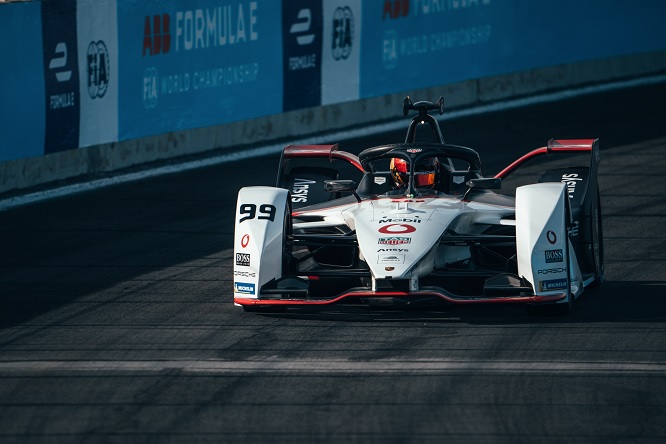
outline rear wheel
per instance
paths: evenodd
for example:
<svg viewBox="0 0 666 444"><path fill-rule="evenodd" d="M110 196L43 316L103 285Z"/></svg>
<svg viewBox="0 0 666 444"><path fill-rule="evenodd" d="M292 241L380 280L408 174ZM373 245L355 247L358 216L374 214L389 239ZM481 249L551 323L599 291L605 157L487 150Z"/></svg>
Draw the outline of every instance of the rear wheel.
<svg viewBox="0 0 666 444"><path fill-rule="evenodd" d="M596 210L593 214L596 219L595 223L592 224L592 239L594 252L595 270L595 279L589 286L593 288L598 287L605 281L604 256L603 229L600 196L599 192L597 192L597 205Z"/></svg>

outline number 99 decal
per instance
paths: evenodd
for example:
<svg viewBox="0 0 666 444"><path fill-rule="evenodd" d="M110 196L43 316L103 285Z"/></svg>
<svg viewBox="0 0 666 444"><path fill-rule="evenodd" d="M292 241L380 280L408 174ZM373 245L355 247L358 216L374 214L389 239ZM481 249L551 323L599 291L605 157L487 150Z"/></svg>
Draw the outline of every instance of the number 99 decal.
<svg viewBox="0 0 666 444"><path fill-rule="evenodd" d="M253 204L242 204L240 207L240 215L242 216L239 221L240 224L246 220L257 218L271 221L271 222L275 220L276 210L276 206L269 204L263 204L259 206L259 216L257 216L257 205Z"/></svg>

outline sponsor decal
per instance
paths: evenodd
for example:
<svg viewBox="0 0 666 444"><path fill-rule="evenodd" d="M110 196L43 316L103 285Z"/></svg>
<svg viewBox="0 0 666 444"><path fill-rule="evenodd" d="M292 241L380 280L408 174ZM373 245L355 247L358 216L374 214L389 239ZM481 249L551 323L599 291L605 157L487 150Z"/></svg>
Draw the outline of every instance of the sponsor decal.
<svg viewBox="0 0 666 444"><path fill-rule="evenodd" d="M567 174L563 174L561 178L561 182L566 186L569 198L573 198L575 192L577 181L581 181L584 179L577 177L580 176L576 173L571 173Z"/></svg>
<svg viewBox="0 0 666 444"><path fill-rule="evenodd" d="M251 283L234 282L234 291L237 293L247 294L254 295L255 293L255 284Z"/></svg>
<svg viewBox="0 0 666 444"><path fill-rule="evenodd" d="M336 8L333 14L333 29L331 53L334 60L344 60L348 58L352 50L354 30L354 17L351 8L347 6Z"/></svg>
<svg viewBox="0 0 666 444"><path fill-rule="evenodd" d="M378 244L389 245L398 245L407 244L411 243L411 238L407 237L399 237L395 236L397 237L389 237L379 238L378 240Z"/></svg>
<svg viewBox="0 0 666 444"><path fill-rule="evenodd" d="M144 17L143 32L142 57L168 54L173 48L175 52L196 50L244 43L258 40L257 24L258 18L258 2L253 1L246 3L229 4L210 8L183 10L170 14L164 13Z"/></svg>
<svg viewBox="0 0 666 444"><path fill-rule="evenodd" d="M465 176L453 176L452 179L453 183L459 185L465 182Z"/></svg>
<svg viewBox="0 0 666 444"><path fill-rule="evenodd" d="M570 237L577 237L579 233L579 221L574 221L572 226L568 228L568 233Z"/></svg>
<svg viewBox="0 0 666 444"><path fill-rule="evenodd" d="M405 150L410 153L418 153L423 151L422 149L418 148L412 148Z"/></svg>
<svg viewBox="0 0 666 444"><path fill-rule="evenodd" d="M374 183L378 185L382 185L386 183L387 179L386 177L374 177Z"/></svg>
<svg viewBox="0 0 666 444"><path fill-rule="evenodd" d="M423 219L417 218L388 218L386 219L381 219L380 218L379 223L405 223L403 222L410 223L421 223Z"/></svg>
<svg viewBox="0 0 666 444"><path fill-rule="evenodd" d="M392 30L385 32L383 37L382 52L382 59L383 65L386 70L394 69L397 65L398 61L398 36L396 32Z"/></svg>
<svg viewBox="0 0 666 444"><path fill-rule="evenodd" d="M99 41L90 43L87 52L87 79L88 93L92 99L101 98L105 95L109 85L110 63L108 50L104 41L100 40Z"/></svg>
<svg viewBox="0 0 666 444"><path fill-rule="evenodd" d="M550 274L554 274L563 273L567 271L567 269L565 268L560 267L556 268L544 269L538 270L538 274L544 274L542 275Z"/></svg>
<svg viewBox="0 0 666 444"><path fill-rule="evenodd" d="M387 20L396 19L409 16L410 0L385 0L382 12L382 20Z"/></svg>
<svg viewBox="0 0 666 444"><path fill-rule="evenodd" d="M148 67L144 70L143 77L143 104L145 109L151 109L156 107L158 99L158 95L159 75L157 69L154 67Z"/></svg>
<svg viewBox="0 0 666 444"><path fill-rule="evenodd" d="M567 289L567 281L566 277L561 279L539 281L539 291L545 291L563 289Z"/></svg>
<svg viewBox="0 0 666 444"><path fill-rule="evenodd" d="M394 263L404 263L405 259L405 255L379 255L377 264Z"/></svg>
<svg viewBox="0 0 666 444"><path fill-rule="evenodd" d="M440 14L451 11L475 8L490 5L492 0L457 0L439 1L429 0L425 1L417 0L384 0L382 11L382 20L393 20L405 18L412 16L416 17L421 15Z"/></svg>
<svg viewBox="0 0 666 444"><path fill-rule="evenodd" d="M296 178L293 185L291 193L292 193L292 202L297 203L307 203L309 190L310 185L316 184L316 181L306 179Z"/></svg>
<svg viewBox="0 0 666 444"><path fill-rule="evenodd" d="M563 250L561 249L558 249L554 250L546 250L545 253L545 263L563 262Z"/></svg>
<svg viewBox="0 0 666 444"><path fill-rule="evenodd" d="M377 250L378 253L387 252L408 252L409 250L405 248L382 248Z"/></svg>
<svg viewBox="0 0 666 444"><path fill-rule="evenodd" d="M379 228L378 232L385 234L405 234L414 232L417 229L413 226L408 224L390 224Z"/></svg>
<svg viewBox="0 0 666 444"><path fill-rule="evenodd" d="M236 265L241 266L250 266L250 254L246 253L236 253Z"/></svg>
<svg viewBox="0 0 666 444"><path fill-rule="evenodd" d="M256 273L255 272L239 271L234 271L234 276L247 277L252 277L252 278L256 277Z"/></svg>
<svg viewBox="0 0 666 444"><path fill-rule="evenodd" d="M242 248L246 248L248 246L250 239L250 238L249 234L246 234L242 237L241 242L241 246Z"/></svg>
<svg viewBox="0 0 666 444"><path fill-rule="evenodd" d="M557 237L554 231L550 230L546 232L546 235L547 239L550 244L555 244L557 241Z"/></svg>
<svg viewBox="0 0 666 444"><path fill-rule="evenodd" d="M171 45L171 40L170 27L171 19L169 14L159 14L151 16L146 16L144 20L144 31L142 57L169 53Z"/></svg>

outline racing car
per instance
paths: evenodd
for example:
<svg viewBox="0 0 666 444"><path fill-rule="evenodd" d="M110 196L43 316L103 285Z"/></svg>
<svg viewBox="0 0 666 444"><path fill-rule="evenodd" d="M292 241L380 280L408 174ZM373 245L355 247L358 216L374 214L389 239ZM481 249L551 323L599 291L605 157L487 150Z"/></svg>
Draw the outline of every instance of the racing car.
<svg viewBox="0 0 666 444"><path fill-rule="evenodd" d="M550 140L546 146L532 150L492 177L483 177L479 154L471 148L445 143L438 120L431 114L444 112L444 100L413 102L408 96L403 103L404 116L417 112L409 124L405 141L367 148L358 155L339 150L337 145L289 145L283 149L275 187L255 186L240 188L237 200L234 247L234 303L248 311L299 306L322 306L333 304L412 306L446 304L525 303L530 314L567 314L586 287L601 285L604 279L602 223L597 179L600 156L598 139ZM517 187L514 194L501 194L502 182L537 156L581 158L584 162L544 170L536 181ZM416 141L417 128L421 127L432 134L432 141Z"/></svg>

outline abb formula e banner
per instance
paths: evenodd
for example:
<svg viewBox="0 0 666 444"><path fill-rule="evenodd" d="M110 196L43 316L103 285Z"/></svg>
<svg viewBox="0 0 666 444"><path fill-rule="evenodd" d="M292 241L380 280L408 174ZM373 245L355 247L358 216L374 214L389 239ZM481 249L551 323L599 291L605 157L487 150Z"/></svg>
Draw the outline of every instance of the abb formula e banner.
<svg viewBox="0 0 666 444"><path fill-rule="evenodd" d="M119 95L119 136L121 140L247 119L282 112L282 83L281 2L262 0L201 0L194 2L187 0L158 1L144 0L139 2L119 1L117 13L119 50L123 57L119 75L122 86Z"/></svg>

